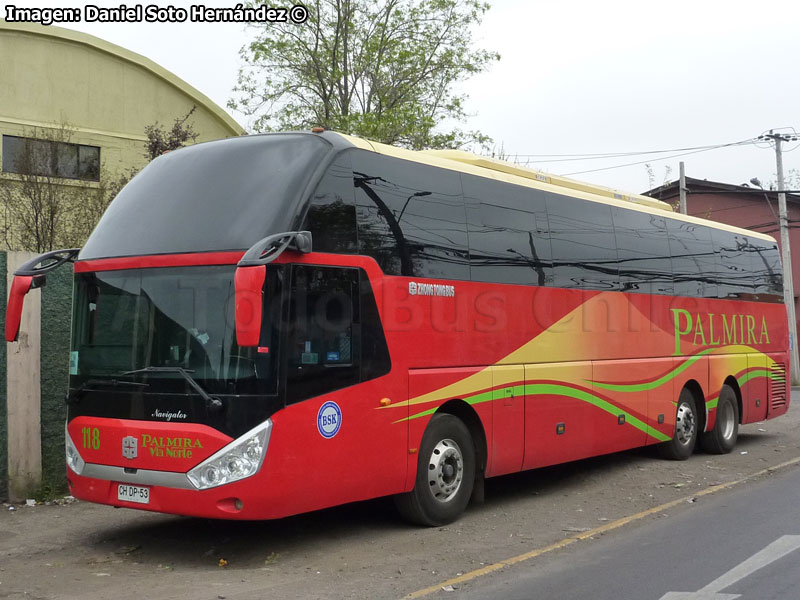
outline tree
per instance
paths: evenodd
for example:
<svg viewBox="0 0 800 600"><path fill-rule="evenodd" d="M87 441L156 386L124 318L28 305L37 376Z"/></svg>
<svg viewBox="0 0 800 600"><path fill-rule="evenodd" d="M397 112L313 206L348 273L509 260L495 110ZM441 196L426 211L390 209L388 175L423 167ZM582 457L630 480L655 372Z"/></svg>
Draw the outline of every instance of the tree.
<svg viewBox="0 0 800 600"><path fill-rule="evenodd" d="M189 143L194 143L199 135L194 131L191 123L187 124L188 119L196 111L196 105L194 105L185 116L176 118L171 129L166 131L158 122L151 125L147 125L144 130L147 137L144 156L151 161L165 153L185 146Z"/></svg>
<svg viewBox="0 0 800 600"><path fill-rule="evenodd" d="M62 175L71 168L69 155L71 130L63 124L55 129L36 129L25 132L25 136L16 140L13 159L13 175L0 179L0 200L2 204L2 232L5 245L10 249L21 249L43 252L60 245L63 239L70 236L65 234L68 208L77 204L81 188L64 184Z"/></svg>
<svg viewBox="0 0 800 600"><path fill-rule="evenodd" d="M114 172L99 163L99 158L93 162L79 161L78 155L72 156L77 146L71 143L72 131L69 125L63 123L53 128L34 128L25 132L18 140L14 152L12 172L0 178L0 233L6 249L44 252L58 248L82 246L112 200L139 170L133 167ZM185 116L177 118L169 130L163 129L158 122L145 127L145 157L149 161L168 151L177 149L197 139L198 135L188 120L196 108L192 108Z"/></svg>
<svg viewBox="0 0 800 600"><path fill-rule="evenodd" d="M467 116L464 105L467 96L453 91L456 83L486 69L500 55L474 48L471 28L479 23L490 5L476 0L317 0L308 4L308 20L304 23L266 23L256 39L240 51L245 64L241 69L235 91L239 98L229 101L229 106L255 118L254 129L258 131L302 129L318 126L410 148L457 148L469 144L487 145L490 138L479 132L455 128L441 131L446 122L463 122Z"/></svg>

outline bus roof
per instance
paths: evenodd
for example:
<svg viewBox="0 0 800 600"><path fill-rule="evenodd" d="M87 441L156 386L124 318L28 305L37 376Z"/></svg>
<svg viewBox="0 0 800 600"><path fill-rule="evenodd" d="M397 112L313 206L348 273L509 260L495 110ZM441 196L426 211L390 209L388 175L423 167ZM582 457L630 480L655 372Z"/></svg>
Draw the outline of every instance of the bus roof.
<svg viewBox="0 0 800 600"><path fill-rule="evenodd" d="M324 135L336 135L358 148L393 157L515 184L560 194L567 193L574 197L640 211L760 239L776 242L775 238L766 234L674 212L669 204L643 195L629 194L616 190L542 172L503 161L457 150L434 150L414 151L339 133L328 132Z"/></svg>

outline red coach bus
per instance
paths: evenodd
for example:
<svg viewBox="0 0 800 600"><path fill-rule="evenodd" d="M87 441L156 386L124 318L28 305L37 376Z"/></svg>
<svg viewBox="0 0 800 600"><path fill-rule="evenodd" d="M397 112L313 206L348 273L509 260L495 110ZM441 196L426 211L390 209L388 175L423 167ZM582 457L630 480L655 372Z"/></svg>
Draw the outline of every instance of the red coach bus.
<svg viewBox="0 0 800 600"><path fill-rule="evenodd" d="M629 196L461 152L410 152L331 132L258 135L200 144L157 158L116 197L83 248L44 254L17 271L9 302L6 338L16 339L23 297L60 263L74 262L74 291L66 437L69 490L77 498L110 505L211 518L268 519L393 494L404 517L433 526L457 519L486 478L656 443L667 458L688 459L697 443L714 454L732 450L740 424L776 417L787 411L788 334L778 247L768 236L673 213L652 198Z"/></svg>

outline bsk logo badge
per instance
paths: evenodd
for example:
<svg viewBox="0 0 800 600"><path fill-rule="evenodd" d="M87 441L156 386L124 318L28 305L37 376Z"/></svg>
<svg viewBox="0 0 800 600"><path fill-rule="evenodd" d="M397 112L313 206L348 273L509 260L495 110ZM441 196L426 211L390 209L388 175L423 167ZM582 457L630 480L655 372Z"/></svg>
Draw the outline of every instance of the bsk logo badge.
<svg viewBox="0 0 800 600"><path fill-rule="evenodd" d="M417 293L417 283L415 282L409 282L409 295L416 295Z"/></svg>
<svg viewBox="0 0 800 600"><path fill-rule="evenodd" d="M335 402L329 401L322 405L318 412L317 423L319 432L324 438L329 439L335 436L341 427L342 413L340 408Z"/></svg>
<svg viewBox="0 0 800 600"><path fill-rule="evenodd" d="M128 436L122 439L122 453L123 457L130 459L135 459L138 455L138 441L136 437Z"/></svg>

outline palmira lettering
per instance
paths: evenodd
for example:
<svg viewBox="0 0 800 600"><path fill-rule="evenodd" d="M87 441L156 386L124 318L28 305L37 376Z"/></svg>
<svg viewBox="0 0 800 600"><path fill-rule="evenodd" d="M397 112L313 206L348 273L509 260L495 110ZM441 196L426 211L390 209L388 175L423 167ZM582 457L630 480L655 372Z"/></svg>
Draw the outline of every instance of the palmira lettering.
<svg viewBox="0 0 800 600"><path fill-rule="evenodd" d="M192 449L203 448L199 439L184 438L176 437L174 438L142 434L142 448L148 448L152 456L161 457L184 458L192 458Z"/></svg>
<svg viewBox="0 0 800 600"><path fill-rule="evenodd" d="M691 343L696 346L760 345L771 343L765 317L761 317L760 324L754 315L742 314L731 315L708 313L698 313L693 316L689 311L682 309L670 309L673 314L675 343L675 350L674 355L682 355L681 343L691 337Z"/></svg>

